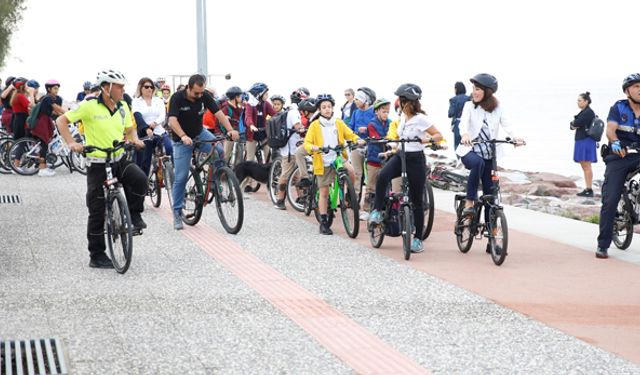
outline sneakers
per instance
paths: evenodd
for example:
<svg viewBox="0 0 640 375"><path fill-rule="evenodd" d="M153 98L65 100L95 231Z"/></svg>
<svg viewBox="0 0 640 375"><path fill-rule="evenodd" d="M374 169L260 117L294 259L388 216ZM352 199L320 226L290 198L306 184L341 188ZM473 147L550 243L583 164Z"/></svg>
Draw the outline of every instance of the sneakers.
<svg viewBox="0 0 640 375"><path fill-rule="evenodd" d="M576 194L577 196L584 197L594 197L594 193L592 189L584 189L583 191Z"/></svg>
<svg viewBox="0 0 640 375"><path fill-rule="evenodd" d="M381 212L377 210L373 210L369 216L368 221L372 224L380 224L382 221L382 216Z"/></svg>
<svg viewBox="0 0 640 375"><path fill-rule="evenodd" d="M332 235L333 233L329 226L326 222L322 222L320 225L320 233L324 235Z"/></svg>
<svg viewBox="0 0 640 375"><path fill-rule="evenodd" d="M298 182L297 187L299 188L303 188L311 186L311 180L308 178L303 178Z"/></svg>
<svg viewBox="0 0 640 375"><path fill-rule="evenodd" d="M370 215L369 214L367 211L361 211L359 215L359 219L362 221L366 221L368 220Z"/></svg>
<svg viewBox="0 0 640 375"><path fill-rule="evenodd" d="M607 259L608 257L608 249L606 249L598 247L597 251L596 252L596 258L603 259Z"/></svg>
<svg viewBox="0 0 640 375"><path fill-rule="evenodd" d="M286 210L286 208L285 204L284 199L280 199L282 200L278 200L274 206L277 209L282 210Z"/></svg>
<svg viewBox="0 0 640 375"><path fill-rule="evenodd" d="M131 212L131 214L132 224L135 230L138 230L147 228L146 224L143 220L140 213L138 212Z"/></svg>
<svg viewBox="0 0 640 375"><path fill-rule="evenodd" d="M44 169L39 169L38 174L38 176L43 177L51 177L55 175L56 174L54 170L50 168L42 168Z"/></svg>
<svg viewBox="0 0 640 375"><path fill-rule="evenodd" d="M417 238L414 238L412 241L410 249L412 253L420 253L424 251L423 245L421 240Z"/></svg>
<svg viewBox="0 0 640 375"><path fill-rule="evenodd" d="M182 216L182 212L180 211L174 211L173 218L174 216L174 230L182 230L184 226L183 225Z"/></svg>
<svg viewBox="0 0 640 375"><path fill-rule="evenodd" d="M93 256L92 255L89 265L92 268L101 268L105 269L114 268L114 267L112 262L104 252L103 252Z"/></svg>

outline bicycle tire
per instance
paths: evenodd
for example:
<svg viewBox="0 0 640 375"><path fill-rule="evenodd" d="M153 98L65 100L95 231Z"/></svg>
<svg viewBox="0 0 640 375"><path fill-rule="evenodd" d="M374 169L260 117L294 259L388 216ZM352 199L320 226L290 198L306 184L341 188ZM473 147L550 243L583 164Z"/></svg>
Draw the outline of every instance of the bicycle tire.
<svg viewBox="0 0 640 375"><path fill-rule="evenodd" d="M130 214L126 200L122 192L119 190L108 195L108 202L105 221L106 229L105 234L107 238L107 244L113 265L117 272L123 274L127 271L131 263L133 246L132 240L133 236L133 228Z"/></svg>
<svg viewBox="0 0 640 375"><path fill-rule="evenodd" d="M490 222L488 230L489 230L489 240L491 257L494 264L498 266L502 265L508 253L508 227L505 214L501 208L491 208L489 216Z"/></svg>
<svg viewBox="0 0 640 375"><path fill-rule="evenodd" d="M244 209L243 205L244 201L239 182L231 169L227 167L222 167L216 170L216 178L214 179L215 199L217 212L222 225L227 232L231 234L236 234L242 229L244 214ZM225 213L223 209L227 207L236 210L235 218L229 214L230 210Z"/></svg>
<svg viewBox="0 0 640 375"><path fill-rule="evenodd" d="M73 169L83 175L86 175L87 173L86 157L81 154L83 153L77 153L72 151L69 156Z"/></svg>
<svg viewBox="0 0 640 375"><path fill-rule="evenodd" d="M402 212L401 225L404 259L408 261L411 255L411 235L413 226L413 222L411 216L411 210L409 205L402 206Z"/></svg>
<svg viewBox="0 0 640 375"><path fill-rule="evenodd" d="M344 174L339 177L338 182L340 185L341 194L339 204L344 228L350 238L356 238L359 233L359 205L353 184L348 175Z"/></svg>
<svg viewBox="0 0 640 375"><path fill-rule="evenodd" d="M287 181L287 187L286 196L290 206L295 210L299 212L305 212L306 195L308 194L309 188L298 188L297 184L300 180L300 169L296 166Z"/></svg>
<svg viewBox="0 0 640 375"><path fill-rule="evenodd" d="M160 207L162 199L162 193L157 172L157 170L152 171L148 178L148 195L154 207Z"/></svg>
<svg viewBox="0 0 640 375"><path fill-rule="evenodd" d="M428 179L425 179L425 183L423 197L424 219L424 226L422 234L422 241L426 240L429 236L432 230L433 226L435 210L434 198L433 189Z"/></svg>
<svg viewBox="0 0 640 375"><path fill-rule="evenodd" d="M29 152L40 143L40 147L47 147L40 142L32 138L22 138L22 139L15 141L9 152L9 166L17 173L24 176L35 175L39 169L39 158L25 156L25 154ZM20 162L20 167L16 166L16 161Z"/></svg>
<svg viewBox="0 0 640 375"><path fill-rule="evenodd" d="M305 216L310 216L311 212L314 211L314 206L317 204L316 201L317 181L314 175L311 180L312 181L311 185L308 189L306 199L304 211Z"/></svg>
<svg viewBox="0 0 640 375"><path fill-rule="evenodd" d="M376 248L380 248L383 242L385 235L385 229L384 224L372 224L369 228L369 235L370 241L373 247Z"/></svg>
<svg viewBox="0 0 640 375"><path fill-rule="evenodd" d="M193 166L190 170L185 189L184 205L183 212L183 222L188 225L192 226L197 224L200 220L203 212L204 196L202 185L199 172Z"/></svg>
<svg viewBox="0 0 640 375"><path fill-rule="evenodd" d="M0 174L11 174L12 170L10 166L6 161L10 149L13 144L13 137L2 137L0 140Z"/></svg>
<svg viewBox="0 0 640 375"><path fill-rule="evenodd" d="M473 233L471 231L471 227L473 223L474 218L463 217L462 212L464 209L464 203L460 202L456 211L456 222L454 228L454 232L456 236L456 240L459 251L463 253L467 253L470 249L473 243L474 237Z"/></svg>
<svg viewBox="0 0 640 375"><path fill-rule="evenodd" d="M624 192L618 204L618 205L614 221L612 239L615 246L621 250L626 250L631 244L633 237L633 222L631 212L626 208L625 197Z"/></svg>
<svg viewBox="0 0 640 375"><path fill-rule="evenodd" d="M169 206L173 208L173 199L172 195L173 189L173 184L175 180L175 174L172 161L170 160L166 160L162 162L163 172L163 183L164 187L167 192Z"/></svg>
<svg viewBox="0 0 640 375"><path fill-rule="evenodd" d="M269 185L268 190L270 198L273 204L277 204L278 196L278 181L282 172L282 166L281 162L282 162L281 158L274 159L274 161L270 169L269 176Z"/></svg>

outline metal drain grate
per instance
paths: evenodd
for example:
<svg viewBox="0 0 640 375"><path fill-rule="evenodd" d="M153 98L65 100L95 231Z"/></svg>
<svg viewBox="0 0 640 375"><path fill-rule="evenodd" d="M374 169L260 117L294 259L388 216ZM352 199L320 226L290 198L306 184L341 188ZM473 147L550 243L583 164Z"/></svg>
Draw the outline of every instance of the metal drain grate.
<svg viewBox="0 0 640 375"><path fill-rule="evenodd" d="M0 375L21 375L68 374L65 363L63 350L59 339L42 339L38 340L0 341Z"/></svg>
<svg viewBox="0 0 640 375"><path fill-rule="evenodd" d="M22 201L19 195L0 195L0 204L20 204L23 202Z"/></svg>

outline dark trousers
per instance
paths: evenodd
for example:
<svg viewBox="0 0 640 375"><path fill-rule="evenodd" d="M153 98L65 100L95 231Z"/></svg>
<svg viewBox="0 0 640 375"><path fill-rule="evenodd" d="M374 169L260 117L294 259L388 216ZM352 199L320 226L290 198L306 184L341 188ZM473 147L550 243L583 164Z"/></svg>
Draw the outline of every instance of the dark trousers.
<svg viewBox="0 0 640 375"><path fill-rule="evenodd" d="M104 231L105 199L104 195L103 184L106 178L106 173L104 164L93 163L88 169L87 174L87 185L86 202L89 213L87 228L88 249L92 257L106 250ZM118 162L113 164L113 173L123 185L129 209L131 214L138 214L142 212L144 207L144 200L147 190L147 180L146 176L138 166L131 162L127 161L123 158Z"/></svg>
<svg viewBox="0 0 640 375"><path fill-rule="evenodd" d="M458 146L461 142L461 136L459 128L460 119L459 118L457 119L453 119L451 128L454 136L454 151Z"/></svg>
<svg viewBox="0 0 640 375"><path fill-rule="evenodd" d="M640 161L640 154L629 154L623 158L613 154L609 154L605 159L606 166L604 182L602 188L602 204L600 212L598 247L608 249L612 241L613 227L615 216L625 180L628 173L638 168Z"/></svg>
<svg viewBox="0 0 640 375"><path fill-rule="evenodd" d="M480 181L482 181L482 186L483 194L493 194L493 183L491 174L493 161L490 159L484 159L474 152L472 151L463 156L461 160L463 164L470 172L469 177L468 175L466 198L475 202L478 198L478 194L477 194ZM486 223L489 219L489 213L486 206L484 214Z"/></svg>
<svg viewBox="0 0 640 375"><path fill-rule="evenodd" d="M149 141L145 141L145 147L142 151L144 156L141 164L137 163L142 169L145 174L149 175L151 168L151 160L156 148L161 142L165 150L165 154L172 156L173 154L173 144L166 133L159 137Z"/></svg>
<svg viewBox="0 0 640 375"><path fill-rule="evenodd" d="M424 215L423 200L424 188L426 177L426 162L424 154L421 150L420 152L410 152L406 153L406 167L409 184L409 196L413 206L414 224L416 228L415 237L421 238L424 224ZM374 209L379 211L382 209L387 188L390 184L392 179L400 176L402 171L401 160L400 155L394 155L384 166L380 172L376 185Z"/></svg>

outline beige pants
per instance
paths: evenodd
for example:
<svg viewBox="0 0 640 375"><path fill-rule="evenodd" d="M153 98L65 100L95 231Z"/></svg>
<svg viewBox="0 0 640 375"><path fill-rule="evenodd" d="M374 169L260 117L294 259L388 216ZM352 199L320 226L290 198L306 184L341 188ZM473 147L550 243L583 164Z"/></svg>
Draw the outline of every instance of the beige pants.
<svg viewBox="0 0 640 375"><path fill-rule="evenodd" d="M293 156L289 157L288 155L283 155L281 159L281 165L282 171L278 182L279 185L286 184L289 178L293 172L296 166L296 162Z"/></svg>
<svg viewBox="0 0 640 375"><path fill-rule="evenodd" d="M233 148L235 142L226 140L224 143L224 159L228 164L230 160L231 160ZM239 144L236 150L235 162L234 165L236 165L241 162L242 162L244 157L243 152L243 147Z"/></svg>
<svg viewBox="0 0 640 375"><path fill-rule="evenodd" d="M359 194L360 188L360 182L362 178L363 173L363 169L364 157L358 150L353 150L350 155L350 160L354 170L355 174L354 186L357 194Z"/></svg>
<svg viewBox="0 0 640 375"><path fill-rule="evenodd" d="M375 193L378 176L382 168L370 165L367 165L367 176L368 174L366 189L366 194L369 195L369 193ZM397 192L401 191L401 185L402 181L401 176L393 179L391 183L393 192ZM369 201L365 195L363 207L364 211L369 211Z"/></svg>
<svg viewBox="0 0 640 375"><path fill-rule="evenodd" d="M309 155L302 145L297 148L297 149L295 153L295 162L298 167L300 170L300 174L301 178L309 178L308 172L307 170L305 156Z"/></svg>

